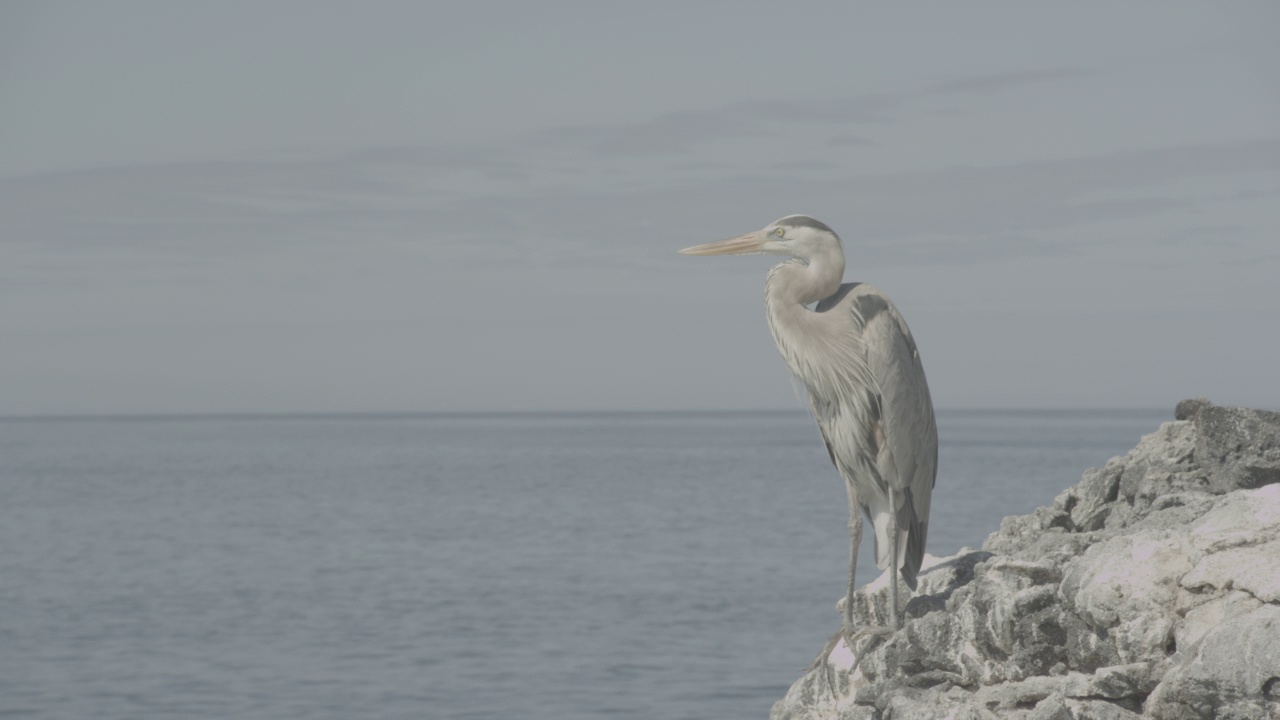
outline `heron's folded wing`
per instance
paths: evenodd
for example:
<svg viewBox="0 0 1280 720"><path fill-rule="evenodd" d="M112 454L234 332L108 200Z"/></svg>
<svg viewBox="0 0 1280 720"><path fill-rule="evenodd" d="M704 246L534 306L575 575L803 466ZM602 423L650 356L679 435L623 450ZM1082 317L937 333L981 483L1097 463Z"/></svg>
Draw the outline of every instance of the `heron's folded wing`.
<svg viewBox="0 0 1280 720"><path fill-rule="evenodd" d="M868 368L877 385L885 439L899 477L884 479L897 489L906 493L908 512L900 519L906 521L909 531L907 555L912 577L922 559L937 464L937 430L928 386L915 342L904 319L888 299L875 290L855 298L854 307L864 324L862 336Z"/></svg>

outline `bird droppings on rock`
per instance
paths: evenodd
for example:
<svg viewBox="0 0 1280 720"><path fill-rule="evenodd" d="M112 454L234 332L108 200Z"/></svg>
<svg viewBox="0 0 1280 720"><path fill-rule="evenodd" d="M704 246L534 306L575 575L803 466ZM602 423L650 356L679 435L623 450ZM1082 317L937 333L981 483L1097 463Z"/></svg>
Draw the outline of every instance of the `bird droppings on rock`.
<svg viewBox="0 0 1280 720"><path fill-rule="evenodd" d="M1280 413L1214 406L1200 399L1178 403L1177 421L1166 423L1126 454L1084 474L1082 480L1030 515L1006 518L979 551L965 550L945 559L926 556L902 631L848 648L841 641L773 707L772 720L973 718L1015 718L1023 720L1076 720L1122 718L1280 720ZM859 590L853 598L854 625L882 625L888 582L876 581Z"/></svg>

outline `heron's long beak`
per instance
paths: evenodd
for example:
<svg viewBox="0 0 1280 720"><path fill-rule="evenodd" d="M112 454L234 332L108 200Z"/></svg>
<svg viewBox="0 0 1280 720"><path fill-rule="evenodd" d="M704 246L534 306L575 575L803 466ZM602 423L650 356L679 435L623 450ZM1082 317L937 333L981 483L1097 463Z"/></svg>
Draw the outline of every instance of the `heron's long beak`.
<svg viewBox="0 0 1280 720"><path fill-rule="evenodd" d="M756 253L763 252L766 237L759 231L754 231L725 240L689 247L678 252L689 255L711 255Z"/></svg>

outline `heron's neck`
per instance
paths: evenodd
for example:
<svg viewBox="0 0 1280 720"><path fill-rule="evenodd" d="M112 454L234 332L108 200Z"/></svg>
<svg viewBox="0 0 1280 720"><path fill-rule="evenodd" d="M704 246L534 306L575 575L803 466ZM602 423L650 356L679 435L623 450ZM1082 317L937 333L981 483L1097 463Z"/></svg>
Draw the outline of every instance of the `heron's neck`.
<svg viewBox="0 0 1280 720"><path fill-rule="evenodd" d="M807 262L796 259L790 260L774 267L767 277L765 289L766 302L769 307L781 309L786 308L803 307L829 297L839 289L844 273L844 258L838 252L812 258Z"/></svg>
<svg viewBox="0 0 1280 720"><path fill-rule="evenodd" d="M801 373L801 357L795 353L814 336L822 322L820 314L809 310L806 306L826 298L837 292L843 278L844 262L842 255L832 257L811 259L808 263L798 260L792 260L776 266L769 273L765 288L766 313L770 329L777 345L793 372Z"/></svg>

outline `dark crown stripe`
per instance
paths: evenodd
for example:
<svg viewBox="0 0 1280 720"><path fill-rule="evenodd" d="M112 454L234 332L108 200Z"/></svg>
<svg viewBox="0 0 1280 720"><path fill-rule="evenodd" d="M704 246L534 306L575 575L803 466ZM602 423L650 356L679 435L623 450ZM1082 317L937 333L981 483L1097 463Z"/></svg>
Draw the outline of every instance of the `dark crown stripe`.
<svg viewBox="0 0 1280 720"><path fill-rule="evenodd" d="M834 233L832 229L824 223L811 217L803 215L795 215L784 218L776 223L778 226L789 227L807 227L824 231Z"/></svg>

